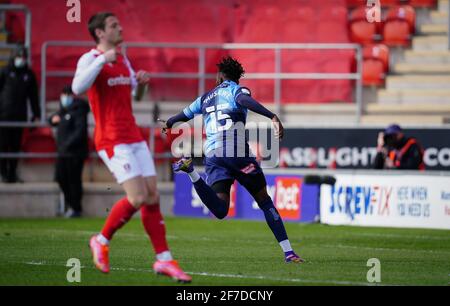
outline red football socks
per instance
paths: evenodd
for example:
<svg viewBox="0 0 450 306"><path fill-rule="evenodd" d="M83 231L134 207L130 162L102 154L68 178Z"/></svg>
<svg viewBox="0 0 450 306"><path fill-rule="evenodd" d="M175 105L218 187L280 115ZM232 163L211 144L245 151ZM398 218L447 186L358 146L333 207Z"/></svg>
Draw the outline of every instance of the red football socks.
<svg viewBox="0 0 450 306"><path fill-rule="evenodd" d="M142 205L141 210L141 214L142 222L146 231L149 236L153 246L156 254L159 254L169 250L168 245L166 239L166 231L164 221L160 211L160 207L159 203L155 205Z"/></svg>
<svg viewBox="0 0 450 306"><path fill-rule="evenodd" d="M137 210L130 203L126 197L117 202L113 207L106 221L101 233L106 239L111 240L111 239L115 232L128 222Z"/></svg>

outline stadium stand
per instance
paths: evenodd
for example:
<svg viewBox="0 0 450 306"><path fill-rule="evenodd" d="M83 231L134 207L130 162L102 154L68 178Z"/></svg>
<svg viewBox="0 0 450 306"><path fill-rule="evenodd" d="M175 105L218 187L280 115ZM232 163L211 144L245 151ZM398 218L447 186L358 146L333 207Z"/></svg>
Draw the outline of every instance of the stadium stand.
<svg viewBox="0 0 450 306"><path fill-rule="evenodd" d="M329 1L330 5L322 6L311 0L299 1L282 1L276 5L269 1L224 1L219 5L211 5L203 1L186 2L182 1L155 1L149 4L145 1L136 0L129 4L120 2L116 8L118 16L124 23L128 31L124 33L127 41L180 42L196 43L255 42L349 42L345 23L346 13L345 1ZM39 5L33 1L15 1L11 3L24 3L36 12L32 27L37 28L45 21L48 25L42 31L38 31L33 37L33 58L39 73L40 47L45 40L66 40L66 33L73 33L71 40L89 40L88 34L73 30L73 24L57 22L57 8L45 4ZM131 50L130 58L133 62L137 58L136 66L144 62L145 57L156 66L152 71L185 72L192 72L198 69L198 58L195 50L164 50L159 54L147 54L142 50ZM155 80L151 85L153 99L168 101L179 100L190 101L196 94L199 83L195 80L172 80L165 82ZM48 67L65 69L68 62L72 67L80 53L77 49L71 50L58 49L49 54ZM83 19L103 6L100 1L95 3L88 3L83 6ZM223 53L212 51L206 65L207 71L214 71L214 65ZM55 99L58 91L51 88L61 85L51 78L54 85L49 87L47 99ZM147 24L148 16L152 16L151 24L147 26L137 26L141 24ZM318 17L328 21L314 24ZM312 102L323 102L317 96ZM341 100L341 97L332 97L331 101ZM320 59L318 55L314 60L320 65ZM288 22L283 19L287 10ZM273 102L273 98L264 101ZM195 16L189 12L196 11ZM128 30L134 28L138 31Z"/></svg>
<svg viewBox="0 0 450 306"><path fill-rule="evenodd" d="M446 47L448 0L381 1L383 22L371 24L366 21L366 1L360 0L315 1L311 0L281 0L276 2L265 0L231 0L212 5L207 0L181 1L118 1L113 10L124 24L126 40L130 42L209 43L247 43L251 42L284 43L329 43L358 42L364 47L364 63L363 72L365 91L370 92L365 100L362 122L384 124L395 118L400 123L415 123L418 119L425 124L441 124L449 121L450 111L447 106L450 99L448 88L450 55ZM346 80L282 80L281 85L281 97L286 123L307 123L329 122L338 126L354 122L355 107L353 93L354 82ZM79 25L66 23L60 8L46 1L13 0L9 3L26 4L33 13L33 39L32 43L33 65L39 76L41 46L45 41L57 40L91 41L87 31L79 31ZM160 117L167 117L184 106L197 95L198 81L193 79L177 80L151 79L147 100L134 106L137 122L148 123L153 111L153 101L160 101ZM354 52L331 50L283 50L281 72L355 72ZM163 49L129 48L127 53L135 67L154 72L197 72L199 63L197 51L193 49ZM275 58L273 50L237 50L229 51L212 50L207 52L206 71L212 74L215 70L215 63L223 55L230 54L240 59L248 72L275 72ZM54 47L49 49L47 68L51 70L72 71L85 47ZM275 81L271 80L252 80L244 78L242 84L251 88L255 98L266 103L273 110ZM23 16L9 13L4 23L7 30L0 32L0 42L19 42L24 40ZM47 91L48 111L57 108L56 100L63 85L71 79L50 77ZM83 4L82 24L92 13L104 9L106 1L90 1ZM170 141L157 136L155 149L161 153L169 147ZM91 171L90 177L106 177L95 171ZM0 61L7 58L5 54L0 51ZM212 86L214 80L210 80L207 86Z"/></svg>
<svg viewBox="0 0 450 306"><path fill-rule="evenodd" d="M127 41L184 42L205 42L212 43L235 42L345 42L350 40L366 44L382 41L389 45L408 45L410 36L405 37L415 32L414 9L436 9L437 1L422 0L398 1L381 1L384 11L384 23L374 26L364 21L366 0L329 1L330 5L318 5L316 1L305 1L283 0L275 5L270 1L253 0L249 1L222 1L220 5L210 5L203 1L194 1L188 4L182 1L154 1L150 3L137 0L129 3L119 2L115 9L128 28L138 29L126 32ZM198 67L198 58L195 50L157 50L129 49L129 55L136 67L142 67L153 72L194 72ZM68 32L74 40L89 40L88 34L73 30L73 25L66 23L51 26L57 23L57 18L48 18L56 15L58 9L47 4L37 5L35 1L11 1L11 3L24 3L37 13L45 10L46 14L35 14L33 25L37 29L44 20L48 25L43 30L35 31L33 41L33 57L39 72L39 48L44 40L63 40ZM322 102L351 101L348 94L325 97L313 93L332 84L325 82L315 82L317 86L310 86L308 80L300 81L295 85L294 81L283 81L282 102ZM196 94L199 83L195 80L171 80L153 79L150 86L151 99L159 101L190 101ZM273 72L273 56L261 50L251 56L245 56L244 51L235 51L234 55L242 58L249 72L267 71ZM330 64L320 60L320 52L306 60L288 58L283 61L293 64L283 64L283 71L302 71L295 67L307 68L308 62L320 71L328 71L330 67L340 71L338 60ZM48 66L69 69L78 57L80 50L55 50L49 56ZM273 80L247 80L246 85L253 88L256 96L264 102L273 102ZM379 77L380 65L374 62L370 65L366 64L367 69L374 70L364 72L371 81L370 85L383 86ZM103 2L89 3L83 7L83 19L103 7ZM56 98L57 90L52 90L68 80L49 79L55 86L49 86L48 95L49 100ZM445 25L431 24L423 26L423 33L445 32ZM213 71L215 61L225 53L212 52L207 62L207 71ZM412 42L420 46L421 40L428 41L434 40L442 42L442 37L426 35L428 37L416 37ZM445 19L445 10L431 12L431 17ZM17 37L23 36L23 27L14 27ZM140 26L148 17L152 16L151 24L144 27ZM348 92L352 91L345 82L340 85ZM344 26L350 9L349 28ZM350 66L347 72L354 71L354 66ZM318 25L314 20L322 20ZM405 22L409 22L408 32ZM398 69L408 69L398 65ZM190 14L195 9L196 15Z"/></svg>
<svg viewBox="0 0 450 306"><path fill-rule="evenodd" d="M180 0L119 1L111 8L118 16L125 28L124 37L129 42L210 43L360 43L364 49L363 81L365 86L364 113L361 119L362 125L386 125L394 121L404 125L442 125L450 122L450 55L447 38L448 24L448 0L382 0L382 22L371 24L366 21L366 0L278 0L225 0L212 4L207 0L184 1ZM354 122L357 107L354 103L354 82L347 80L282 80L281 85L281 100L283 104L283 119L288 125L345 126ZM12 196L18 199L14 210L4 212L4 216L53 216L60 198L56 186L47 182L54 180L52 159L29 160L23 159L20 167L21 177L27 184L10 187L0 184L0 201ZM66 9L63 2L59 7L50 1L13 0L0 3L26 4L33 13L32 59L35 70L40 77L41 46L45 41L91 41L86 30L80 31L80 25L66 22L61 11ZM159 117L166 118L183 108L197 96L198 81L194 79L170 80L152 78L147 98L133 105L137 121L142 124L149 124L155 109L154 101L159 102ZM355 72L355 55L353 51L321 50L282 50L281 72L316 72L347 73ZM197 72L199 64L197 51L193 49L167 49L129 48L126 53L136 68L154 72ZM99 159L91 158L86 165L83 177L85 184L86 215L104 215L108 204L114 202L121 194L109 172ZM273 50L212 50L207 52L206 71L213 74L218 58L227 54L237 57L244 65L248 73L261 72L275 73L275 56ZM88 47L51 47L47 59L47 69L72 72L79 57ZM23 151L27 153L48 153L56 151L51 129L39 128L25 132ZM23 42L25 37L24 18L21 14L9 13L2 20L0 31L0 44ZM275 112L274 97L275 82L271 79L253 80L244 78L242 84L250 88L255 98L265 103L268 108ZM47 89L47 114L59 108L57 100L61 87L72 79L49 77ZM82 25L86 24L90 15L111 6L108 0L83 1ZM159 184L163 209L170 207L173 201L172 184ZM174 139L166 138L157 131L155 139L155 153L166 153ZM160 181L169 181L171 177L168 163L156 158ZM0 47L0 65L5 65L10 51ZM26 204L31 200L43 204L33 211ZM249 120L263 120L259 115L249 114ZM149 128L141 128L145 138L149 139ZM206 87L212 86L215 81L209 80Z"/></svg>

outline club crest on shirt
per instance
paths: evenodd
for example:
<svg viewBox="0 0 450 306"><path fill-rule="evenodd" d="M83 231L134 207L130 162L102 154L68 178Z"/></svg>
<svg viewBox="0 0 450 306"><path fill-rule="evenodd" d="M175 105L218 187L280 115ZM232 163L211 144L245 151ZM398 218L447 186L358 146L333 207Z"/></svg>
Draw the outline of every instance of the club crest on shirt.
<svg viewBox="0 0 450 306"><path fill-rule="evenodd" d="M128 164L126 164L123 166L125 171L128 172L132 171L131 170L131 165L127 163Z"/></svg>

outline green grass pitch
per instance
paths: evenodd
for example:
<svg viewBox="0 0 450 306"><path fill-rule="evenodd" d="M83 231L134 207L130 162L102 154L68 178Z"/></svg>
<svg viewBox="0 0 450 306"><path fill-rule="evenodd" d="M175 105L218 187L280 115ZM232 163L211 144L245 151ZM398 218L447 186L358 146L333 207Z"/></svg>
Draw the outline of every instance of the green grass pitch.
<svg viewBox="0 0 450 306"><path fill-rule="evenodd" d="M369 269L366 262L371 258L378 258L381 263L381 285L448 285L450 281L450 231L407 229L344 227L327 226L318 224L305 224L287 223L286 227L294 248L307 262L301 265L284 263L281 250L264 222L229 220L219 221L215 220L180 218L166 218L168 238L173 253L184 269L192 274L194 285L369 285L366 276ZM90 236L101 228L104 219L65 220L61 219L12 220L2 219L0 223L0 285L180 285L165 277L155 275L151 270L154 254L139 219L134 219L117 233L111 244L111 274L104 275L94 269L87 244ZM68 268L66 264L69 258L78 258L81 262L81 283L69 283L66 279Z"/></svg>

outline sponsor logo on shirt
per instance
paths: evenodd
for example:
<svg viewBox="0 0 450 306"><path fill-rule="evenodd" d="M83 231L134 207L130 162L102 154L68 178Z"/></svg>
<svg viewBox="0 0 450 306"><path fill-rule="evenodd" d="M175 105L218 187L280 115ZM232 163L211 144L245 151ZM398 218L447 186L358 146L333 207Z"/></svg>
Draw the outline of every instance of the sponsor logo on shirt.
<svg viewBox="0 0 450 306"><path fill-rule="evenodd" d="M118 76L120 77L109 78L107 81L108 86L112 87L116 86L125 85L131 85L131 79L130 77Z"/></svg>
<svg viewBox="0 0 450 306"><path fill-rule="evenodd" d="M242 169L241 168L241 172L243 172L245 174L249 174L251 173L256 169L254 164L249 164L249 165Z"/></svg>

